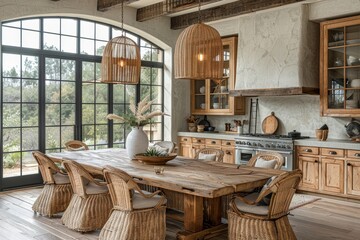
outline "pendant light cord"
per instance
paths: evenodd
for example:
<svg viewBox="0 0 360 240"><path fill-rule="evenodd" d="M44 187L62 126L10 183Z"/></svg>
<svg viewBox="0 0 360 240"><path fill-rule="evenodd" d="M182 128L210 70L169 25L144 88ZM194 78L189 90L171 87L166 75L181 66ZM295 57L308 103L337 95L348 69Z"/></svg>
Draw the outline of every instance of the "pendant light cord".
<svg viewBox="0 0 360 240"><path fill-rule="evenodd" d="M122 0L121 5L121 27L122 33L121 33L123 37L124 35L124 30L123 26L124 18L124 5L123 7L124 3L124 0Z"/></svg>
<svg viewBox="0 0 360 240"><path fill-rule="evenodd" d="M201 0L198 0L198 23L201 23Z"/></svg>

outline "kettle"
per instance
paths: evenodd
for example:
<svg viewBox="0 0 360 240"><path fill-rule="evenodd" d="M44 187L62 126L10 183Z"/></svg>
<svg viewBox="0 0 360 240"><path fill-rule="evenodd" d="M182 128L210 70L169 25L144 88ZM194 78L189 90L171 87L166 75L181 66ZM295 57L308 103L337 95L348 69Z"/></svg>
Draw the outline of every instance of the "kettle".
<svg viewBox="0 0 360 240"><path fill-rule="evenodd" d="M351 119L351 121L345 125L346 133L346 134L351 138L355 137L360 136L360 122L354 119Z"/></svg>

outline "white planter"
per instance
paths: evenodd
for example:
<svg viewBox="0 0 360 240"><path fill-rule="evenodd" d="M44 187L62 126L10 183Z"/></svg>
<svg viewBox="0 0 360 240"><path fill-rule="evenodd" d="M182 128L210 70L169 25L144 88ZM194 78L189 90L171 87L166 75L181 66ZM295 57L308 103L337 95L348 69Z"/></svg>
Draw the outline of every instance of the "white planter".
<svg viewBox="0 0 360 240"><path fill-rule="evenodd" d="M144 131L142 126L140 127L132 127L132 131L128 134L126 141L126 150L128 155L131 160L135 154L147 152L146 151L148 148L149 142L148 137Z"/></svg>

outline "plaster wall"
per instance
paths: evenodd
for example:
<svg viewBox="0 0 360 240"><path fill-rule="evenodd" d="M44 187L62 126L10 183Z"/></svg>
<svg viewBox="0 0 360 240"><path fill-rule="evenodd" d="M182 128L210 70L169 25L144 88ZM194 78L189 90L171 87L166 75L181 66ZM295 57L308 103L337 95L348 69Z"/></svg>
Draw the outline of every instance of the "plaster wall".
<svg viewBox="0 0 360 240"><path fill-rule="evenodd" d="M318 86L319 80L318 76L319 32L318 22L327 19L359 14L360 10L360 1L350 0L343 1L339 0L324 0L305 5L297 4L272 10L257 12L217 22L212 24L223 36L237 34L239 38L237 64L236 89L261 88L292 87L297 84L304 86ZM344 126L351 118L320 117L320 103L319 96L304 95L300 96L283 96L279 97L273 96L269 97L259 96L259 108L256 125L258 133L262 133L261 126L261 121L273 111L279 120L278 134L286 134L290 131L296 130L307 136L315 137L315 130L325 124L330 127L329 138L347 139ZM247 112L245 116L208 116L210 123L220 131L225 131L224 123L233 123L233 119L249 119L249 97L246 104ZM248 133L248 126L244 127L244 132Z"/></svg>
<svg viewBox="0 0 360 240"><path fill-rule="evenodd" d="M165 79L165 92L164 96L165 110L170 116L165 116L165 130L164 134L166 140L175 140L177 131L185 126L184 116L189 114L190 97L188 90L190 86L188 81L182 81L174 80L172 71L173 67L173 48L180 30L170 30L170 18L166 17L161 17L144 22L136 22L136 9L124 7L124 28L129 31L133 32L150 41L164 49L165 53L165 71L164 75ZM104 12L97 11L97 0L63 0L55 2L48 0L0 0L0 21L39 16L69 16L93 20L110 24L120 27L121 15L121 10L120 6L113 7Z"/></svg>

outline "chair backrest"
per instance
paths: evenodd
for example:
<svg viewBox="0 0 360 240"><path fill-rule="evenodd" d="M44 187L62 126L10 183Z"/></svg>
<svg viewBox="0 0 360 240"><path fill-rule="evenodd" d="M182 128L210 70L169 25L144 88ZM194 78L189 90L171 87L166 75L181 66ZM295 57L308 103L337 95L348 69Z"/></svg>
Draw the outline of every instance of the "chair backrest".
<svg viewBox="0 0 360 240"><path fill-rule="evenodd" d="M274 164L269 164L273 166L273 169L281 169L283 165L284 161L284 157L280 154L275 152L260 152L252 157L248 162L247 165L248 166L254 167L255 166L257 161L274 161L276 162L275 166ZM265 163L262 167L272 168L269 165Z"/></svg>
<svg viewBox="0 0 360 240"><path fill-rule="evenodd" d="M277 218L286 215L288 212L291 201L300 181L302 177L302 171L298 169L293 171L283 173L278 176L269 184L267 188L273 193L270 200L269 211L269 218Z"/></svg>
<svg viewBox="0 0 360 240"><path fill-rule="evenodd" d="M160 141L162 142L158 142L154 143L154 146L159 146L159 147L168 149L168 153L173 153L173 152L175 149L176 144L174 142L168 141Z"/></svg>
<svg viewBox="0 0 360 240"><path fill-rule="evenodd" d="M61 171L60 170L59 167L49 158L46 155L39 151L33 151L32 154L36 161L37 161L41 175L45 184L55 184L55 181L53 175L54 174Z"/></svg>
<svg viewBox="0 0 360 240"><path fill-rule="evenodd" d="M129 174L119 169L110 166L106 166L103 170L104 175L107 183L109 191L114 207L120 210L131 211L133 208L131 199L133 190L134 189L138 188L136 183Z"/></svg>
<svg viewBox="0 0 360 240"><path fill-rule="evenodd" d="M207 160L212 159L215 161L219 162L223 162L224 151L223 153L223 151L219 149L209 148L204 148L198 150L195 155L195 159L203 159Z"/></svg>
<svg viewBox="0 0 360 240"><path fill-rule="evenodd" d="M64 162L63 160L63 164L68 173L69 177L73 190L74 193L81 197L86 198L87 196L86 192L85 187L90 181L94 181L93 177L90 174L87 170L78 163L73 161L65 160Z"/></svg>
<svg viewBox="0 0 360 240"><path fill-rule="evenodd" d="M84 142L77 140L73 140L66 142L65 145L66 150L70 151L74 151L89 150L89 148Z"/></svg>

